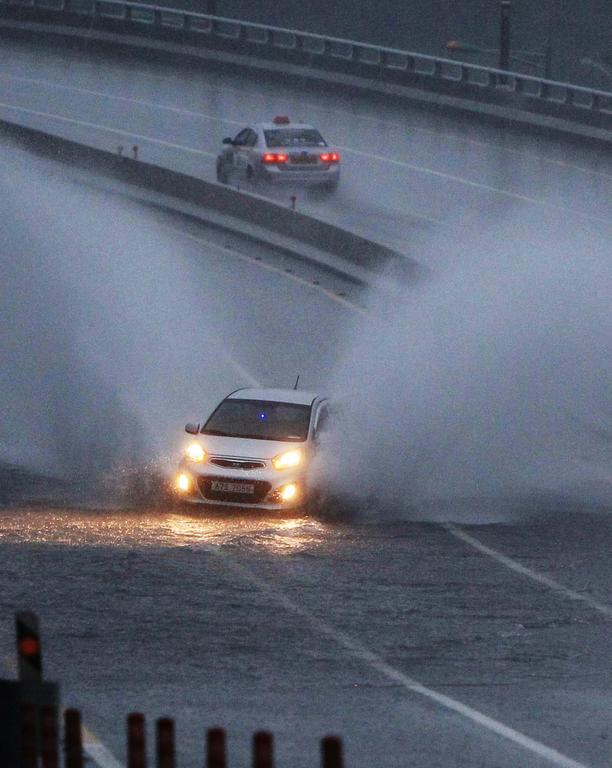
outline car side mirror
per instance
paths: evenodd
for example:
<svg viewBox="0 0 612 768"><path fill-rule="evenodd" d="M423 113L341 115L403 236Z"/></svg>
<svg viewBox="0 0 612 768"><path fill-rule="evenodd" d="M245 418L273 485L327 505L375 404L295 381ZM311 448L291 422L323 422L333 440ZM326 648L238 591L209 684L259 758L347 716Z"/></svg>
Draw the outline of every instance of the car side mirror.
<svg viewBox="0 0 612 768"><path fill-rule="evenodd" d="M233 144L233 142L232 138L228 137L224 138L223 137L222 143L225 144L229 144L229 145Z"/></svg>
<svg viewBox="0 0 612 768"><path fill-rule="evenodd" d="M198 423L187 423L185 426L185 430L188 434L192 434L195 435L199 433L200 429L200 424Z"/></svg>

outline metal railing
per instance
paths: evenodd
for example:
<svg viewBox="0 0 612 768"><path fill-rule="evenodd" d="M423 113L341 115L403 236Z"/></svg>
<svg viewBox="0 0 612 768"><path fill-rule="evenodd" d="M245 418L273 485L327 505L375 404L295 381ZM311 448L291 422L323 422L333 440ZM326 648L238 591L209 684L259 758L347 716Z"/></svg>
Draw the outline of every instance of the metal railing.
<svg viewBox="0 0 612 768"><path fill-rule="evenodd" d="M372 82L387 82L481 102L497 104L563 118L612 130L612 93L505 70L490 68L465 62L295 30L159 6L121 0L0 0L0 14L98 29L105 29L221 50L227 50L264 59L288 62L312 69L356 75Z"/></svg>

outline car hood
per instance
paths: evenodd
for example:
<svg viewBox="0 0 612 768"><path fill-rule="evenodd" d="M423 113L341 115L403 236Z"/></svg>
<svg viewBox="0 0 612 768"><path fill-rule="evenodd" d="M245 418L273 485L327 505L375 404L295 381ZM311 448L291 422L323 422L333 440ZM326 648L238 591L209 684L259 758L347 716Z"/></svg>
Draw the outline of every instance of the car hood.
<svg viewBox="0 0 612 768"><path fill-rule="evenodd" d="M198 436L198 441L209 455L229 456L242 458L269 459L287 450L305 446L305 442L287 442L242 438L227 437L203 434Z"/></svg>

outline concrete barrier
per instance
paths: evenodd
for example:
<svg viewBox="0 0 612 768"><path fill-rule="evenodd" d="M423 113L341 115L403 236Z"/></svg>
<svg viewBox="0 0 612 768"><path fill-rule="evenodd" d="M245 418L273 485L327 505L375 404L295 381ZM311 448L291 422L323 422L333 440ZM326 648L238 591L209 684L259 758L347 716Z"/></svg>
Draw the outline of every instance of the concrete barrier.
<svg viewBox="0 0 612 768"><path fill-rule="evenodd" d="M333 254L338 259L372 273L390 271L402 279L415 279L425 271L417 262L382 245L320 220L276 203L262 196L251 194L144 162L125 155L120 155L88 146L38 130L6 121L0 121L0 134L20 148L24 148L41 156L73 165L89 172L120 180L148 191L152 191L220 213L292 239L325 253Z"/></svg>

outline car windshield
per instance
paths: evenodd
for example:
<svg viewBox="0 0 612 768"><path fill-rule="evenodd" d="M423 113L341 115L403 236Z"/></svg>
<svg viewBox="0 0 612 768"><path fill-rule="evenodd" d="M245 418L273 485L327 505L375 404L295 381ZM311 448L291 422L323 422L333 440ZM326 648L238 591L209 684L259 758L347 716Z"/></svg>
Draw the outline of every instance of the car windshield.
<svg viewBox="0 0 612 768"><path fill-rule="evenodd" d="M306 405L239 399L227 399L220 404L200 431L204 434L266 440L300 442L306 440L309 426L311 407Z"/></svg>
<svg viewBox="0 0 612 768"><path fill-rule="evenodd" d="M319 132L314 129L302 129L285 128L281 129L272 129L264 131L267 148L288 147L325 147L327 145Z"/></svg>

